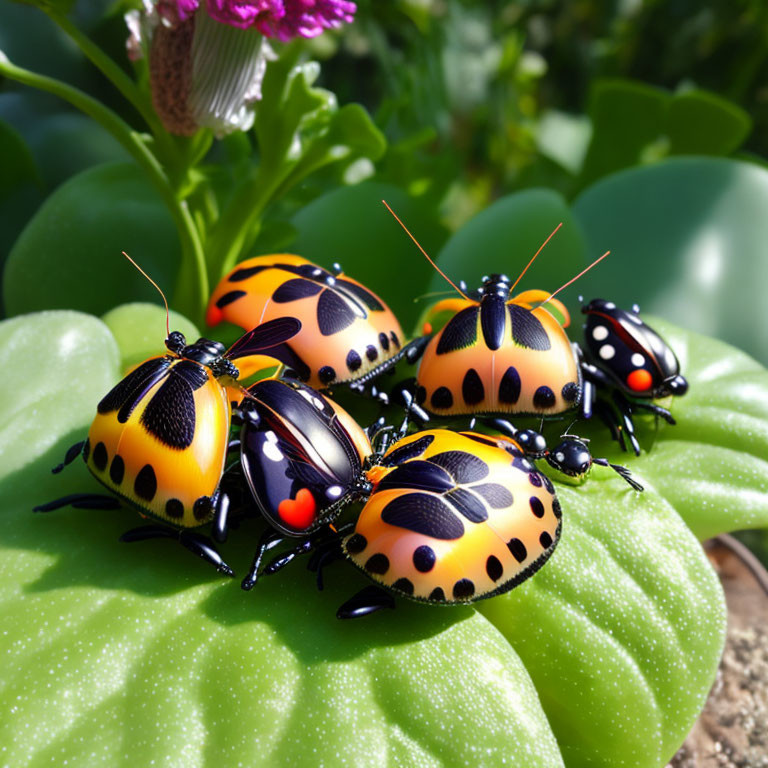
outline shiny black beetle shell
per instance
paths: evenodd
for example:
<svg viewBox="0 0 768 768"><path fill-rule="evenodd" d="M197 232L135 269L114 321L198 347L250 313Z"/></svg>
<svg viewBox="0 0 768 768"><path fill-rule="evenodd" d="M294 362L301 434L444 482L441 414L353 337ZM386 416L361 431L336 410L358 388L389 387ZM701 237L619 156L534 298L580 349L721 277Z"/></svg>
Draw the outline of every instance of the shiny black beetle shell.
<svg viewBox="0 0 768 768"><path fill-rule="evenodd" d="M607 373L621 390L634 397L661 398L671 395L684 395L688 388L688 383L680 373L679 361L670 347L652 328L642 321L637 313L618 308L614 303L600 299L594 299L581 309L586 316L585 331L585 341L588 360ZM642 389L632 385L634 372L645 369L650 375L648 387Z"/></svg>
<svg viewBox="0 0 768 768"><path fill-rule="evenodd" d="M333 519L343 504L356 496L364 484L363 459L357 445L368 440L364 433L345 412L339 413L324 396L311 387L295 380L265 379L251 386L248 391L256 400L245 399L241 407L244 418L240 436L242 469L254 499L264 516L275 529L287 535L300 536L310 533ZM314 498L315 514L307 524L297 525L280 510L282 501L290 506L292 501L309 503L307 492ZM349 432L358 429L358 444Z"/></svg>

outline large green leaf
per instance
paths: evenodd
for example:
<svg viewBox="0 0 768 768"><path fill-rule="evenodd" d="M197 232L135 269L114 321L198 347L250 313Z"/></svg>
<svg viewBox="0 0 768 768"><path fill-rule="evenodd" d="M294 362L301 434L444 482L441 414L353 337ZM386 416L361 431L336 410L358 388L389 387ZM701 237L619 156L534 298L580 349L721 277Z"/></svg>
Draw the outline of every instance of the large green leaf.
<svg viewBox="0 0 768 768"><path fill-rule="evenodd" d="M96 402L117 375L118 353L102 323L71 312L15 318L0 325L0 349L10 361L0 394L0 424L24 424L2 435L8 461L0 463L5 524L0 530L0 608L5 618L0 644L7 672L0 678L0 740L8 763L29 766L51 763L199 765L223 761L263 765L496 765L660 768L682 740L701 707L714 676L724 633L724 607L719 584L686 522L722 530L732 527L733 508L708 507L710 488L683 474L674 490L665 485L664 450L675 444L675 456L694 464L704 455L711 478L720 478L722 494L759 492L757 475L738 472L765 454L768 413L759 403L747 410L753 428L740 445L728 426L748 397L768 403L768 372L733 348L654 322L677 348L692 390L674 406L679 425L658 431L649 454L625 460L649 489L637 495L609 470L597 469L582 488L557 487L564 507L563 540L542 573L510 593L470 608L440 609L402 602L395 611L349 624L334 619L335 606L367 581L343 562L326 570L326 591L316 592L311 574L295 564L247 594L169 540L120 545L117 535L140 519L132 513L69 510L33 516L31 506L63 493L99 489L79 460L57 477L48 474L69 443L84 433ZM246 567L260 528L250 521L234 531L223 552L239 573ZM753 523L768 521L767 503L753 500ZM595 451L620 458L606 440L595 440ZM642 430L643 439L655 436L651 423Z"/></svg>
<svg viewBox="0 0 768 768"><path fill-rule="evenodd" d="M11 315L47 308L72 308L100 314L119 304L137 300L155 301L157 295L155 290L120 254L124 249L168 292L174 285L180 258L180 251L173 223L158 194L135 165L127 164L105 164L80 173L51 194L22 232L8 257L3 277L3 294L7 313Z"/></svg>
<svg viewBox="0 0 768 768"><path fill-rule="evenodd" d="M765 287L768 283L768 254L763 244L768 240L768 170L755 165L726 159L704 158L678 158L649 167L621 172L605 179L586 190L575 202L574 213L584 228L591 253L611 249L611 256L590 274L588 286L580 289L590 297L601 295L627 307L638 301L644 311L659 313L692 330L723 339L768 362L768 304L765 300Z"/></svg>

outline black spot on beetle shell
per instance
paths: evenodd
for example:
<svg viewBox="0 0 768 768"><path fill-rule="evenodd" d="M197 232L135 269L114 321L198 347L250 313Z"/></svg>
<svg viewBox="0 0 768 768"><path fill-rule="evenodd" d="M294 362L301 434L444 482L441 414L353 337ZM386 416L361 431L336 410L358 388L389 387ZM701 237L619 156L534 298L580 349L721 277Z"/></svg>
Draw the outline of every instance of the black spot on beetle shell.
<svg viewBox="0 0 768 768"><path fill-rule="evenodd" d="M367 546L367 539L361 534L355 533L346 541L346 548L349 553L353 554L357 554L363 551Z"/></svg>
<svg viewBox="0 0 768 768"><path fill-rule="evenodd" d="M531 471L528 476L529 482L535 487L541 487L543 483L542 482L542 475L535 471Z"/></svg>
<svg viewBox="0 0 768 768"><path fill-rule="evenodd" d="M386 333L379 333L379 342L381 346L385 352L389 350L390 340Z"/></svg>
<svg viewBox="0 0 768 768"><path fill-rule="evenodd" d="M465 375L462 384L462 394L464 401L467 405L478 405L485 397L485 392L482 380L474 368L470 368Z"/></svg>
<svg viewBox="0 0 768 768"><path fill-rule="evenodd" d="M565 401L571 403L575 402L579 396L579 387L577 383L573 382L568 382L563 386L562 391L562 396Z"/></svg>
<svg viewBox="0 0 768 768"><path fill-rule="evenodd" d="M366 348L366 356L368 360L372 362L376 360L378 356L378 352L377 348L373 345L368 345Z"/></svg>
<svg viewBox="0 0 768 768"><path fill-rule="evenodd" d="M415 549L412 557L414 566L419 572L424 573L431 571L434 566L437 559L436 554L430 546L426 545L422 545Z"/></svg>
<svg viewBox="0 0 768 768"><path fill-rule="evenodd" d="M527 557L527 550L523 542L517 538L512 538L507 542L507 546L510 552L517 561L521 564Z"/></svg>
<svg viewBox="0 0 768 768"><path fill-rule="evenodd" d="M554 392L547 386L540 386L533 395L533 403L536 408L543 409L550 408L555 404L556 400Z"/></svg>
<svg viewBox="0 0 768 768"><path fill-rule="evenodd" d="M328 384L336 379L336 373L333 367L329 366L324 366L319 369L318 374L319 380L324 384Z"/></svg>
<svg viewBox="0 0 768 768"><path fill-rule="evenodd" d="M360 368L362 364L362 360L359 354L353 349L351 349L348 354L346 359L346 363L348 368L351 372L355 372Z"/></svg>
<svg viewBox="0 0 768 768"><path fill-rule="evenodd" d="M93 452L93 461L94 465L98 470L103 471L105 470L108 462L108 456L106 448L103 442L99 441L95 446Z"/></svg>
<svg viewBox="0 0 768 768"><path fill-rule="evenodd" d="M115 485L120 485L124 477L125 467L124 461L119 455L115 455L110 466L110 478Z"/></svg>
<svg viewBox="0 0 768 768"><path fill-rule="evenodd" d="M151 501L154 497L157 491L157 480L155 472L153 468L150 464L145 464L137 475L134 484L134 492L138 497L147 501Z"/></svg>
<svg viewBox="0 0 768 768"><path fill-rule="evenodd" d="M388 557L381 553L376 553L367 560L364 566L365 570L371 573L380 575L386 573L390 567L390 563Z"/></svg>
<svg viewBox="0 0 768 768"><path fill-rule="evenodd" d="M168 517L176 519L182 518L184 513L184 507L182 502L176 498L171 498L166 503L165 508L165 512Z"/></svg>
<svg viewBox="0 0 768 768"><path fill-rule="evenodd" d="M394 331L390 331L390 338L394 346L398 348L400 347L400 343L399 339L397 335Z"/></svg>
<svg viewBox="0 0 768 768"><path fill-rule="evenodd" d="M473 596L475 592L475 585L470 579L464 578L459 580L454 584L453 591L453 595L455 599L465 599Z"/></svg>
<svg viewBox="0 0 768 768"><path fill-rule="evenodd" d="M214 510L211 498L207 496L199 497L194 503L193 508L193 514L196 520L203 521L211 517Z"/></svg>
<svg viewBox="0 0 768 768"><path fill-rule="evenodd" d="M382 460L382 465L388 467L395 466L422 455L432 443L435 439L434 435L426 435L407 444L395 449Z"/></svg>
<svg viewBox="0 0 768 768"><path fill-rule="evenodd" d="M490 579L496 583L503 574L503 567L501 562L494 555L490 555L487 559L486 564L486 571Z"/></svg>
<svg viewBox="0 0 768 768"><path fill-rule="evenodd" d="M436 602L445 602L445 596L444 592L441 587L437 587L433 589L428 598L428 600Z"/></svg>
<svg viewBox="0 0 768 768"><path fill-rule="evenodd" d="M440 409L447 409L453 407L453 397L451 392L446 386L441 386L433 392L430 402L433 408Z"/></svg>
<svg viewBox="0 0 768 768"><path fill-rule="evenodd" d="M392 589L402 592L407 595L412 595L414 591L414 585L409 579L405 578L400 578L391 585Z"/></svg>
<svg viewBox="0 0 768 768"><path fill-rule="evenodd" d="M521 381L520 376L517 370L514 366L509 366L504 374L499 385L499 389L498 398L501 403L514 404L518 401L521 390Z"/></svg>
<svg viewBox="0 0 768 768"><path fill-rule="evenodd" d="M246 295L246 291L240 290L235 290L223 294L216 302L216 306L220 309L222 309L230 304Z"/></svg>
<svg viewBox="0 0 768 768"><path fill-rule="evenodd" d="M539 498L535 496L531 496L529 500L530 506L533 513L536 517L541 518L543 517L545 511L544 506Z"/></svg>
<svg viewBox="0 0 768 768"><path fill-rule="evenodd" d="M540 534L539 541L542 547L545 549L549 548L551 545L553 540L548 532L545 531Z"/></svg>

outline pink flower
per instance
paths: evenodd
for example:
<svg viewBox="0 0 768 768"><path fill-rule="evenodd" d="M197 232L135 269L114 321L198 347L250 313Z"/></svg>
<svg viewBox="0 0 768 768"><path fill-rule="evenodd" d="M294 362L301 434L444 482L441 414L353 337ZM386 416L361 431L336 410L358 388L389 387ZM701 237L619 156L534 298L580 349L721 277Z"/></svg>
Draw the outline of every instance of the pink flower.
<svg viewBox="0 0 768 768"><path fill-rule="evenodd" d="M282 41L287 41L298 36L309 38L319 35L326 29L340 26L344 22L351 23L356 9L355 3L347 0L283 0L284 10L282 14L273 14L257 19L256 26L265 36L277 38Z"/></svg>
<svg viewBox="0 0 768 768"><path fill-rule="evenodd" d="M255 27L265 36L279 39L284 42L299 36L310 38L321 34L325 29L337 27L353 21L356 5L348 0L206 0L206 6L209 16L218 22L242 29ZM180 19L185 20L194 14L201 0L170 0L175 6Z"/></svg>

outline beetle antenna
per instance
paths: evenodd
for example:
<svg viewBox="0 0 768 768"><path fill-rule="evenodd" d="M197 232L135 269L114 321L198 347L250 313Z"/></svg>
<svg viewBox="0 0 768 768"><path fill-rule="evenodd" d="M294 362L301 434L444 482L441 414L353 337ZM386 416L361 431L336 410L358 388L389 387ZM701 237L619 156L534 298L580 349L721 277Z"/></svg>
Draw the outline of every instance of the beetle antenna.
<svg viewBox="0 0 768 768"><path fill-rule="evenodd" d="M169 307L165 295L159 286L125 251L122 251L122 255L155 287L162 297L165 306L166 314L166 328L167 330L166 337L170 337L169 312Z"/></svg>
<svg viewBox="0 0 768 768"><path fill-rule="evenodd" d="M452 293L452 291L444 290L446 291L435 291L426 293L416 297L413 299L413 303L417 303L421 301L439 296L447 295Z"/></svg>
<svg viewBox="0 0 768 768"><path fill-rule="evenodd" d="M561 221L546 239L534 255L520 274L515 282L510 289L510 295L526 272L547 244L563 225Z"/></svg>
<svg viewBox="0 0 768 768"><path fill-rule="evenodd" d="M610 254L609 250L586 268L558 289L537 306L537 308L542 306L554 298L557 294L580 278Z"/></svg>
<svg viewBox="0 0 768 768"><path fill-rule="evenodd" d="M423 248L397 215L385 200L382 200L382 202L391 214L401 226L426 258L439 274L464 298L469 301L472 301L436 264Z"/></svg>

